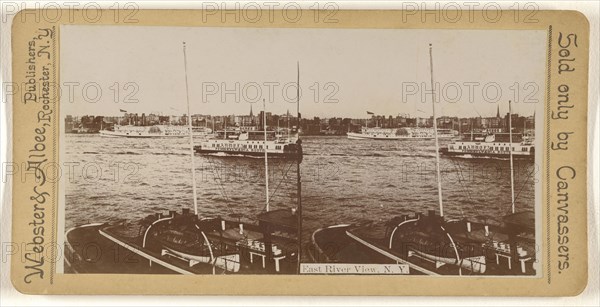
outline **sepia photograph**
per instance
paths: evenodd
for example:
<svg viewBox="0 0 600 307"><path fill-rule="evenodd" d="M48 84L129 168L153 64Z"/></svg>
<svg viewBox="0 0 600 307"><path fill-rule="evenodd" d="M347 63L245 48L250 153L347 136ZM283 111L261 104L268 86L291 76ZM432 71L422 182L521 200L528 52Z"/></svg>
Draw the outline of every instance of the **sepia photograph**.
<svg viewBox="0 0 600 307"><path fill-rule="evenodd" d="M541 277L541 171L548 33L544 30L507 30L200 27L63 25L60 30L60 79L70 92L60 98L60 164L68 166L69 176L61 176L58 212L58 242L64 246L64 260L56 264L58 272L73 274L261 274L372 275L492 276Z"/></svg>

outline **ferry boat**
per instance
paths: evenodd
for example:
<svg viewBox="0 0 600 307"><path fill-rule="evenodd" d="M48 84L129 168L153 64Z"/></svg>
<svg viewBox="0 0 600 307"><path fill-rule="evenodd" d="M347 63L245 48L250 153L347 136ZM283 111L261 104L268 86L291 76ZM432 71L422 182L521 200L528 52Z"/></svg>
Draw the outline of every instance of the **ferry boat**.
<svg viewBox="0 0 600 307"><path fill-rule="evenodd" d="M412 216L404 215L395 217L385 223L373 223L361 225L343 224L326 227L316 230L312 235L309 255L316 263L367 263L402 264L408 267L409 274L420 275L491 275L495 276L510 275L535 275L537 271L535 235L535 214L530 211L515 212L514 170L511 156L511 213L503 217L500 224L491 224L486 218L453 220L444 216L440 169L439 139L435 136L436 158L436 167L439 208L439 216L434 210L430 210L428 215L417 213ZM430 44L430 62L433 67L432 49ZM432 104L434 123L435 128L435 103ZM511 123L509 119L509 131L512 131ZM509 101L509 118L511 113Z"/></svg>
<svg viewBox="0 0 600 307"><path fill-rule="evenodd" d="M230 215L231 219L201 217L197 198L194 159L193 135L188 135L190 139L191 172L194 212L184 207L181 214L171 211L167 214L159 213L150 215L138 222L132 223L125 222L116 224L96 223L77 226L66 232L65 264L68 272L81 273L148 273L152 274L163 273L195 274L240 273L257 274L298 273L300 268L301 212L301 197L300 160L296 160L297 170L297 206L287 209L271 210L268 174L268 154L263 148L265 159L265 196L266 202L263 210L254 221L241 221L241 215ZM88 248L92 243L97 254L91 255ZM191 122L188 97L188 122ZM187 67L186 69L186 90L187 88ZM184 57L186 56L184 43Z"/></svg>
<svg viewBox="0 0 600 307"><path fill-rule="evenodd" d="M534 139L530 138L525 138L519 133L504 133L494 133L492 134L471 135L470 140L467 135L463 140L453 142L440 149L441 154L449 156L468 156L472 157L501 158L509 159L511 154L516 159L534 159L535 155Z"/></svg>
<svg viewBox="0 0 600 307"><path fill-rule="evenodd" d="M218 131L213 138L204 140L198 145L194 147L195 151L200 154L221 154L232 155L255 156L263 156L266 152L269 156L276 157L298 158L302 156L302 145L297 132L290 134L286 134L273 131L228 131Z"/></svg>
<svg viewBox="0 0 600 307"><path fill-rule="evenodd" d="M167 125L139 126L129 125L115 125L113 130L100 130L100 135L107 137L116 137L139 138L168 138L189 137L189 129L187 126ZM193 127L193 135L199 137L209 137L211 131L209 128L201 127Z"/></svg>
<svg viewBox="0 0 600 307"><path fill-rule="evenodd" d="M404 128L385 128L377 127L369 128L363 127L360 133L348 132L346 136L350 139L362 139L385 140L400 140L423 139L433 139L435 136L435 130L432 128L408 127ZM438 138L453 138L459 135L457 131L449 129L437 129L438 134Z"/></svg>

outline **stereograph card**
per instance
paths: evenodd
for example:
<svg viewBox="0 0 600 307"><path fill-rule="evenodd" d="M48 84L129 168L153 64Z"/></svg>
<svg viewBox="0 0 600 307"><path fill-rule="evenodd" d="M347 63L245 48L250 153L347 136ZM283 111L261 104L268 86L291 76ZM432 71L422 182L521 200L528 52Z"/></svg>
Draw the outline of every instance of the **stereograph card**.
<svg viewBox="0 0 600 307"><path fill-rule="evenodd" d="M579 294L587 285L587 104L589 25L584 15L574 11L455 11L441 19L421 11L336 10L323 5L319 10L286 9L223 11L213 7L202 10L138 10L131 6L115 10L24 10L14 17L12 32L12 212L11 275L14 286L25 294L402 295L566 296Z"/></svg>

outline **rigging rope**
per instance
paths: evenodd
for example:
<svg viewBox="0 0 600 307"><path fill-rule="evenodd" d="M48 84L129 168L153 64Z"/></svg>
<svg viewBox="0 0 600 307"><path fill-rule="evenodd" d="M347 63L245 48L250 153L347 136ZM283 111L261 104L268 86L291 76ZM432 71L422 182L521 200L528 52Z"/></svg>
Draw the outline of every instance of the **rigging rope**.
<svg viewBox="0 0 600 307"><path fill-rule="evenodd" d="M533 176L532 176L535 170L535 162L532 168L531 167L531 172L528 173L528 175L521 186L521 187L518 192L516 196L515 197L515 203L521 193L525 187L525 185L529 182L530 178L533 178Z"/></svg>
<svg viewBox="0 0 600 307"><path fill-rule="evenodd" d="M214 175L217 182L217 186L220 192L226 201L226 206L228 211L232 214L236 213L231 207L230 201L232 201L232 199L228 194L225 189L222 178L219 171L218 172L216 164L213 159L208 158L210 170ZM287 176L291 169L294 164L290 162L286 169L284 173L282 180L278 184L273 191L269 197L269 201L271 201L279 189L284 180L283 178L287 178Z"/></svg>
<svg viewBox="0 0 600 307"><path fill-rule="evenodd" d="M462 176L462 170L460 166L455 160L451 159L455 169L457 170L457 176L458 180L461 185L461 186L466 193L468 198L471 202L474 202L473 197L472 199L471 194L467 187L463 184L464 176ZM461 216L464 218L465 216L464 211L460 205L459 208L461 212ZM477 215L481 215L479 211L476 207L473 207L474 211L475 210Z"/></svg>
<svg viewBox="0 0 600 307"><path fill-rule="evenodd" d="M269 201L273 200L272 199L275 195L279 188L283 182L285 180L283 180L285 177L286 179L288 174L291 169L295 164L291 163L289 163L289 165L283 176L282 180L281 180L275 188L273 192L269 197Z"/></svg>
<svg viewBox="0 0 600 307"><path fill-rule="evenodd" d="M227 194L223 185L222 180L222 179L219 173L216 169L215 163L214 163L213 159L207 158L209 166L212 167L213 173L218 175L214 177L217 179L218 185L217 185L222 195L225 199L226 200L225 204L230 214L234 214L235 213L231 207L230 206L229 201L231 201L231 199Z"/></svg>

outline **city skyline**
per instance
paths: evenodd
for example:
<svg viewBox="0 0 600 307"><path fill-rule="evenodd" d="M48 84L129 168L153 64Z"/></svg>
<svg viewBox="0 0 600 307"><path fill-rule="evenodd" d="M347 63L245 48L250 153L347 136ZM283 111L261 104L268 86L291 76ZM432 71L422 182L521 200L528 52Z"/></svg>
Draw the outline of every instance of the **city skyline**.
<svg viewBox="0 0 600 307"><path fill-rule="evenodd" d="M332 114L332 116L305 116L303 112L301 112L301 116L305 118L311 118L315 117L324 118L341 118L364 119L369 119L375 116L380 116L389 117L387 116L410 118L429 118L433 116L432 114L428 115L424 114L426 112L417 112L417 114L405 113L400 112L396 113L376 114L369 111L365 111L365 116L351 117ZM173 112L169 113L145 111L146 112L122 112L124 109L119 109L122 111L117 114L108 115L98 114L90 114L86 113L74 115L75 114L65 114L72 116L101 116L110 117L123 116L123 114L136 114L140 116L143 114L149 115L166 116L187 116L184 109L183 113L177 113ZM508 113L508 107L504 110L500 109L500 105L493 113L483 114L476 112L476 116L466 116L471 118L484 117L492 117L497 114L504 115ZM192 113L192 116L246 116L241 110L240 112L212 114L204 113ZM285 116L289 114L290 117L297 117L296 111L291 109L285 112L281 113L270 112L268 109L265 113L281 116ZM526 117L535 115L535 109L531 110L528 110L524 113L513 112L513 114L518 114ZM457 115L450 115L436 114L436 118L445 117L461 117ZM264 110L254 110L253 108L248 111L255 114L262 112ZM527 111L531 111L530 115Z"/></svg>
<svg viewBox="0 0 600 307"><path fill-rule="evenodd" d="M433 116L427 117L416 117L388 116L371 114L371 118L343 118L339 117L325 118L302 118L301 127L303 134L313 135L326 134L343 135L347 132L354 132L363 127L376 127L396 129L406 127L433 127ZM186 126L188 121L188 115L166 115L125 113L124 116L101 116L87 115L79 117L70 115L65 115L65 131L69 133L96 133L104 129L113 129L115 124L139 126L172 125ZM257 114L239 115L218 115L196 114L191 115L193 127L205 127L220 130L227 128L249 131L260 130L263 125L263 116L262 111ZM498 109L495 116L468 118L470 117L456 117L442 116L437 118L438 128L451 129L462 133L475 130L504 131L509 127L508 121L509 113L501 114ZM279 115L266 112L266 125L268 130L290 129L295 130L298 122L296 117L286 114ZM535 129L535 114L531 116L523 116L512 113L513 129L519 133Z"/></svg>
<svg viewBox="0 0 600 307"><path fill-rule="evenodd" d="M167 114L147 112L137 113L129 112L121 109L121 115L107 115L90 114L78 115L66 114L65 117L73 118L86 117L101 117L114 119L115 118L127 118L160 117L179 118L183 120L187 120L187 114ZM305 117L302 119L342 119L359 120L390 119L432 119L434 115L426 116L412 116L409 114L377 114L367 111L367 117L355 117L353 118L340 116L324 117L315 116L311 117ZM225 118L233 118L235 122L237 118L244 118L244 120L251 118L256 121L262 120L262 110L255 114L251 108L249 114L210 114L194 113L190 115L195 121L215 118L218 120ZM440 116L436 116L437 120L450 118L461 119L494 118L503 118L508 116L508 112L504 113L498 108L495 115L485 116L478 114L478 116L471 117L449 116L444 115ZM266 112L266 117L289 118L297 120L297 114L289 112L278 114L271 112ZM535 112L530 115L526 114L512 113L513 116L535 119Z"/></svg>
<svg viewBox="0 0 600 307"><path fill-rule="evenodd" d="M300 62L301 110L303 117L360 117L368 111L378 114L410 114L414 117L431 115L429 51L429 42L434 44L434 78L441 100L436 116L493 114L498 104L504 114L509 100L513 100L513 111L530 115L543 104L545 35L543 31L407 30L378 29L364 30L342 29L276 29L192 28L152 27L152 32L143 27L64 26L60 53L70 60L61 62L61 81L79 83L73 97L62 96L62 109L69 114L87 114L118 115L121 108L136 113L146 112L183 114L187 110L182 49L182 41L186 42L188 52L189 94L192 113L222 115L247 113L251 104L256 112L262 109L262 97L266 100L267 112L282 114L289 109L292 114L296 113L295 92L297 62ZM103 93L95 103L88 100L98 87ZM137 99L138 103L125 103L126 97ZM87 85L88 95L84 97L82 89ZM501 96L492 98L499 89ZM162 43L157 46L157 36Z"/></svg>

